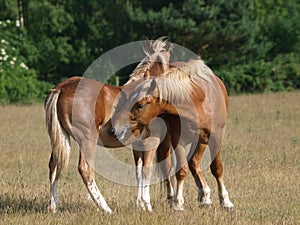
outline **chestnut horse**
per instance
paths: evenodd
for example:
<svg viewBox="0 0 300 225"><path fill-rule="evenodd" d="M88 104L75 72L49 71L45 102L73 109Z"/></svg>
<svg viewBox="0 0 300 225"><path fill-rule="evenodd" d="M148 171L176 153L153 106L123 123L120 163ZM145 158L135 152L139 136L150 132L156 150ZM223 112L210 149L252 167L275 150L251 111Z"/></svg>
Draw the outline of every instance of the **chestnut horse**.
<svg viewBox="0 0 300 225"><path fill-rule="evenodd" d="M120 147L124 145L108 135L106 131L100 132L102 126L108 122L114 109L113 103L119 95L120 90L127 86L126 90L131 90L138 81L150 73L155 76L159 75L169 68L169 62L171 46L169 42L167 42L160 38L153 43L148 40L148 48L145 52L147 56L137 67L133 72L125 86L121 87L112 86L82 77L73 77L66 80L54 87L47 96L44 104L46 119L46 124L51 145L52 151L49 163L50 195L49 209L53 212L56 212L58 208L58 201L57 192L58 180L63 169L67 167L71 148L70 141L70 136L74 139L78 145L80 150L78 169L84 183L87 188L90 195L98 208L102 208L106 213L113 213L98 188L94 178L94 163L96 152L96 146L100 135L100 142L107 147ZM161 148L168 148L170 144L164 145L162 141ZM168 155L169 149L160 150ZM161 160L167 157L168 156L161 156ZM169 167L170 163L165 165Z"/></svg>
<svg viewBox="0 0 300 225"><path fill-rule="evenodd" d="M222 144L223 133L225 126L228 110L228 98L225 86L222 82L204 62L200 60L191 60L182 67L170 69L160 76L145 80L136 86L132 92L119 99L126 98L127 104L115 111L112 117L114 136L120 140L124 137L141 133L145 128L149 130L151 141L152 143L154 137L161 138L160 129L161 121L156 119L158 115L168 115L166 126L171 137L171 142L174 149L177 161L176 169L177 189L175 200L175 209L182 210L184 202L183 193L183 185L189 169L191 171L198 188L198 199L200 206L210 206L212 203L210 197L210 189L202 174L200 166L206 148L210 150L210 169L217 181L220 201L222 207L229 209L234 207L229 197L223 181L223 168L220 157L220 152ZM185 146L191 143L192 147L186 159ZM147 143L149 134L145 138L143 137ZM147 159L151 162L154 159Z"/></svg>

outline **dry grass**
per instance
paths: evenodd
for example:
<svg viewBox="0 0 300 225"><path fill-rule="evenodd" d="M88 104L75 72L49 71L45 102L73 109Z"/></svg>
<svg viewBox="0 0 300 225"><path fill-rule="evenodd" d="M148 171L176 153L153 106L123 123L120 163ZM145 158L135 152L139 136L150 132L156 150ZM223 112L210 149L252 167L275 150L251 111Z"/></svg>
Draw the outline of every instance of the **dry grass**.
<svg viewBox="0 0 300 225"><path fill-rule="evenodd" d="M97 181L102 192L115 213L111 216L97 211L92 203L87 198L87 192L77 171L77 165L78 151L74 147L69 168L62 178L59 185L60 213L55 215L47 212L48 196L48 162L50 154L49 144L44 125L43 105L25 106L14 106L0 107L0 223L7 224L297 224L300 220L300 158L299 154L300 134L300 91L288 93L255 95L251 96L237 96L231 98L231 107L226 136L222 153L225 170L225 180L236 210L230 213L221 209L218 204L216 182L207 170L205 174L212 190L212 199L215 206L211 209L202 209L197 207L197 196L195 186L190 174L185 186L185 199L186 203L184 212L174 212L168 207L159 185L153 185L151 191L154 210L152 214L142 212L135 208L136 188L119 185L98 176ZM120 150L121 158L128 161L133 160L130 152Z"/></svg>

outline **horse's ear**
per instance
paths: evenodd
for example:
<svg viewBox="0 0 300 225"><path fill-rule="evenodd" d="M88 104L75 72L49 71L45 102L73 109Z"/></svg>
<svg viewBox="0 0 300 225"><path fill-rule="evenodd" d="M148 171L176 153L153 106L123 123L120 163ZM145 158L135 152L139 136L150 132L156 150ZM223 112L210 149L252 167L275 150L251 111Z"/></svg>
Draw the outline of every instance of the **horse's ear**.
<svg viewBox="0 0 300 225"><path fill-rule="evenodd" d="M153 48L152 47L152 43L148 37L146 37L146 47L149 49Z"/></svg>
<svg viewBox="0 0 300 225"><path fill-rule="evenodd" d="M173 48L173 43L171 42L167 42L166 45L166 47L165 47L167 51L171 51Z"/></svg>
<svg viewBox="0 0 300 225"><path fill-rule="evenodd" d="M153 50L151 39L150 41L147 36L146 40L146 44L144 48L146 51L147 52L151 54L152 54Z"/></svg>

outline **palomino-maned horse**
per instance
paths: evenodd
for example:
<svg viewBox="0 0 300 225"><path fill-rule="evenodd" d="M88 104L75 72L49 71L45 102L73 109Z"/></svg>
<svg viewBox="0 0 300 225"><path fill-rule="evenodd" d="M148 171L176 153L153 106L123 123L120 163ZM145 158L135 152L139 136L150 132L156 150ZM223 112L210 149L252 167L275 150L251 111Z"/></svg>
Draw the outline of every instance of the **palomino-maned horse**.
<svg viewBox="0 0 300 225"><path fill-rule="evenodd" d="M182 67L178 68L172 68L160 76L145 80L136 86L132 92L122 96L120 99L126 98L127 104L115 111L112 117L113 135L119 139L129 136L124 134L131 134L141 133L144 128L151 127L151 136L159 137L160 123L156 121L156 117L163 114L168 115L167 122L168 131L170 132L172 145L175 150L177 161L176 169L177 189L175 200L175 209L182 210L184 202L183 193L183 184L188 172L188 166L198 187L198 199L200 206L210 206L212 203L210 197L210 189L202 174L200 166L204 153L207 147L210 151L210 169L217 181L220 201L222 207L229 209L234 207L229 197L223 181L223 168L220 157L220 152L222 144L222 133L225 127L228 109L228 98L225 86L222 82L204 62L200 60L191 60ZM190 152L186 159L185 148L188 143L192 143Z"/></svg>
<svg viewBox="0 0 300 225"><path fill-rule="evenodd" d="M58 208L58 201L57 192L58 180L62 171L68 164L71 147L70 144L70 136L74 139L78 145L80 150L78 169L84 183L87 188L90 195L98 208L103 208L106 213L113 213L98 188L94 178L94 163L96 151L96 147L100 132L101 127L109 121L114 108L113 104L122 88L126 86L127 90L131 90L137 81L150 73L155 76L157 76L164 72L169 66L169 63L171 44L161 38L152 43L148 40L149 48L145 52L147 56L137 67L133 72L129 80L125 86L118 87L109 85L82 77L73 77L66 80L56 86L49 92L44 105L46 117L46 124L51 145L52 151L49 163L50 195L49 209L53 212L56 212ZM103 132L100 138L103 145L107 147L120 147L124 145L105 133L108 132ZM168 156L161 156L162 160ZM169 150L165 149L166 155Z"/></svg>

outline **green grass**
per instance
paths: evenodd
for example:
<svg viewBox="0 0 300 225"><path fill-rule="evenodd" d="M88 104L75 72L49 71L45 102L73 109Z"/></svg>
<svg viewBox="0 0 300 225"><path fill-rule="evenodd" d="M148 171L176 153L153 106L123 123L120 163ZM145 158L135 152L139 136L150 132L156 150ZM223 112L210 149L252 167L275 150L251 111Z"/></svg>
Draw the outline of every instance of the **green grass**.
<svg viewBox="0 0 300 225"><path fill-rule="evenodd" d="M165 192L159 184L151 186L151 194L153 206L153 213L145 213L135 207L135 201L137 192L136 188L116 184L97 175L97 183L109 205L114 210L114 215L108 215L96 209L91 201L87 199L87 192L77 171L78 151L75 146L72 150L69 168L62 177L59 184L60 213L56 214L48 213L47 208L49 192L48 177L48 162L50 154L50 147L44 123L44 114L42 105L26 106L0 106L0 224L297 224L300 220L300 124L300 91L287 93L267 94L248 96L236 96L230 98L230 111L222 155L225 172L224 177L231 199L237 209L233 212L228 212L220 208L218 203L216 182L208 170L204 172L212 191L213 208L209 209L198 208L196 188L190 173L185 186L185 212L175 212L169 208L165 198ZM131 152L121 149L111 151L118 156L121 161L133 163Z"/></svg>

